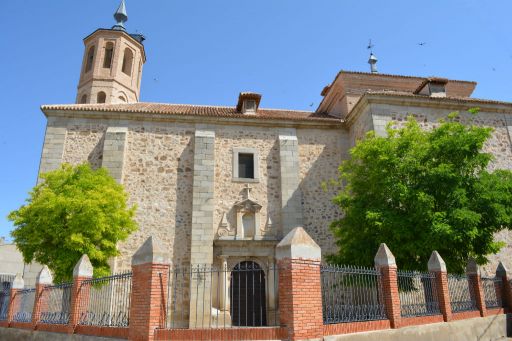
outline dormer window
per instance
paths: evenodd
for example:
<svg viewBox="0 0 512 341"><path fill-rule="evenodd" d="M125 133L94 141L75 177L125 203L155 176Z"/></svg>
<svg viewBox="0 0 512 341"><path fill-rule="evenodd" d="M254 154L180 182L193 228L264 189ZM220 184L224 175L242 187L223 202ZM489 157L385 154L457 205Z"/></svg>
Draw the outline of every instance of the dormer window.
<svg viewBox="0 0 512 341"><path fill-rule="evenodd" d="M426 78L414 92L414 94L422 95L426 96L435 97L446 97L446 86L449 80L442 78Z"/></svg>
<svg viewBox="0 0 512 341"><path fill-rule="evenodd" d="M244 109L243 108L244 113L249 113L247 112L254 113L256 112L256 101L254 100L252 100L248 99L250 100L245 100L243 105Z"/></svg>
<svg viewBox="0 0 512 341"><path fill-rule="evenodd" d="M247 92L243 92L239 94L239 95L237 107L236 106L237 111L243 114L256 114L258 109L261 98L261 95L256 93Z"/></svg>

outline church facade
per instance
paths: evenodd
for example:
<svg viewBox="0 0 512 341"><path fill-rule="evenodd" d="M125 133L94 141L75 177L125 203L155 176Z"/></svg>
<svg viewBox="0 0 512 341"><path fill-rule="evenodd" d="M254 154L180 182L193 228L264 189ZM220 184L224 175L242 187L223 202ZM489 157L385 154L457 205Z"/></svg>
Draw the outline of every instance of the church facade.
<svg viewBox="0 0 512 341"><path fill-rule="evenodd" d="M85 50L75 104L43 105L41 109L48 120L39 172L54 170L65 162L73 164L88 162L95 168L105 167L118 182L122 183L129 194L130 203L138 206L136 218L140 228L119 246L122 255L113 260L113 272L129 270L131 256L149 236L157 236L169 251L174 266L210 264L231 269L244 262L251 262L266 270L274 264L275 246L293 227L302 226L321 248L323 255L335 252L336 246L328 225L343 214L331 201L336 189L324 191L321 184L335 178L339 164L348 157L349 149L370 130L385 135L385 126L391 121L400 126L408 115L414 115L425 128L431 127L452 111L461 111L461 120L469 120L468 108L480 107L475 123L495 128L492 137L485 148L494 154L493 168L512 168L512 103L470 98L477 83L467 81L379 74L374 67L370 73L341 71L322 91L323 101L314 112L261 108L262 95L250 92L241 92L231 106L207 106L140 102L141 76L146 58L142 35L128 33L123 26L127 18L124 2L116 14L117 23L112 29L99 29L84 39ZM503 232L498 236L508 244L496 258L507 260L512 252L509 232Z"/></svg>

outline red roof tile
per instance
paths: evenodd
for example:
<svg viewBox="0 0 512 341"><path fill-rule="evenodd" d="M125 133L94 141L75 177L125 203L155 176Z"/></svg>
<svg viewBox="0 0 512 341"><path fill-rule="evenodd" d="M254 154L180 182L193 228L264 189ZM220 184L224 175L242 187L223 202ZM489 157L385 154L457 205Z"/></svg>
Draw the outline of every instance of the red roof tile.
<svg viewBox="0 0 512 341"><path fill-rule="evenodd" d="M139 103L117 104L77 104L55 105L43 105L40 109L44 112L48 110L83 111L117 112L138 113L173 115L196 116L234 118L248 118L278 120L307 121L320 121L337 123L341 123L341 120L329 115L306 111L273 109L267 109L259 108L256 114L243 114L237 111L235 107L221 106L188 105L178 104L163 104L159 103L137 102Z"/></svg>

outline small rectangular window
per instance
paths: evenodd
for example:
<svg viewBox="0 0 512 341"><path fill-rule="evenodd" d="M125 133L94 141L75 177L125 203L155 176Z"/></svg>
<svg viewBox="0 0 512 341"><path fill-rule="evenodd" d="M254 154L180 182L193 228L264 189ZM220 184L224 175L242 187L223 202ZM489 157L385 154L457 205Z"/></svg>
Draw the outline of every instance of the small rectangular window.
<svg viewBox="0 0 512 341"><path fill-rule="evenodd" d="M245 178L254 179L254 154L245 153L242 153L238 154L238 177L241 178Z"/></svg>

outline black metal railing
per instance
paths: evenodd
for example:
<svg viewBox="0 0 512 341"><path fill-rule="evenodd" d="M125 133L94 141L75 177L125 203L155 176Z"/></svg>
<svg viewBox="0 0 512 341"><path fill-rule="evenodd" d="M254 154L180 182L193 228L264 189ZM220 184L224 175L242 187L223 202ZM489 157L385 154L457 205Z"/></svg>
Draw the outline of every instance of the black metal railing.
<svg viewBox="0 0 512 341"><path fill-rule="evenodd" d="M254 262L242 262L233 267L228 267L204 265L171 269L167 281L166 305L165 314L161 322L161 328L211 328L250 327L274 326L279 325L278 309L277 305L278 269L272 265L263 267Z"/></svg>
<svg viewBox="0 0 512 341"><path fill-rule="evenodd" d="M323 310L323 318L324 324L329 324L345 322L379 320L386 319L384 303L382 299L381 276L380 272L372 268L356 267L340 265L322 265L321 270L322 296Z"/></svg>
<svg viewBox="0 0 512 341"><path fill-rule="evenodd" d="M15 276L6 274L0 274L0 321L3 321L7 320L8 308L9 308L10 298L12 283L14 280Z"/></svg>
<svg viewBox="0 0 512 341"><path fill-rule="evenodd" d="M82 299L78 302L79 320L79 324L84 325L118 327L127 327L129 324L130 299L132 287L132 272L99 278L86 280L81 283L79 294Z"/></svg>
<svg viewBox="0 0 512 341"><path fill-rule="evenodd" d="M475 299L474 284L471 278L466 275L448 274L448 287L449 291L451 308L452 312L462 312L467 311L478 310Z"/></svg>
<svg viewBox="0 0 512 341"><path fill-rule="evenodd" d="M493 277L485 277L481 276L481 281L483 289L485 302L487 308L498 308L502 307L502 287L503 287L501 278Z"/></svg>
<svg viewBox="0 0 512 341"><path fill-rule="evenodd" d="M68 324L69 322L71 306L71 296L73 283L62 283L64 284L47 286L43 290L41 297L41 311L39 320L43 323L56 324Z"/></svg>
<svg viewBox="0 0 512 341"><path fill-rule="evenodd" d="M425 273L410 271L399 271L397 272L401 311L401 316L408 317L434 315L440 314L437 290L435 283L435 274L431 273Z"/></svg>
<svg viewBox="0 0 512 341"><path fill-rule="evenodd" d="M30 288L28 289L23 289L18 291L14 297L12 304L13 304L13 321L20 322L31 322L35 298L35 288Z"/></svg>

